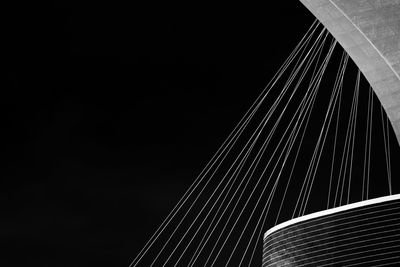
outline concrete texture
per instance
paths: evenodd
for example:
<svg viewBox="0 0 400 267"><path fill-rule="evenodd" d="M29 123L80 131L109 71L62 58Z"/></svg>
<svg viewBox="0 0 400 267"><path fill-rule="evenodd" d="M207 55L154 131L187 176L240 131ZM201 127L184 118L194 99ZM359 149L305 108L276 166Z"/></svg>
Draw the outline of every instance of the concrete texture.
<svg viewBox="0 0 400 267"><path fill-rule="evenodd" d="M378 97L390 120L396 135L397 139L400 145L400 0L300 0L330 32L346 51L356 64L367 79Z"/></svg>
<svg viewBox="0 0 400 267"><path fill-rule="evenodd" d="M262 267L282 266L362 266L367 267L378 266L397 266L400 262L400 227L400 195L394 195L355 203L300 217L276 226L264 236Z"/></svg>

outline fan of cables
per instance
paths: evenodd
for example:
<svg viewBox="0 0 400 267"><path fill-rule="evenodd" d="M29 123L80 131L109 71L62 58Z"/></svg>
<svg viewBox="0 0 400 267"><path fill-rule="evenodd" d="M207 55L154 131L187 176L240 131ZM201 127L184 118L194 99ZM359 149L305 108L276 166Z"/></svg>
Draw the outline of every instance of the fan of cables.
<svg viewBox="0 0 400 267"><path fill-rule="evenodd" d="M135 258L129 266L261 266L262 250L262 235L269 228L283 221L315 211L331 208L381 195L393 194L391 159L394 152L390 143L394 138L387 116L375 97L371 88L345 52L323 26L315 21L290 55L196 179ZM375 185L371 171L372 166L379 171L380 176ZM373 165L375 155L382 164ZM374 146L381 147L375 153Z"/></svg>

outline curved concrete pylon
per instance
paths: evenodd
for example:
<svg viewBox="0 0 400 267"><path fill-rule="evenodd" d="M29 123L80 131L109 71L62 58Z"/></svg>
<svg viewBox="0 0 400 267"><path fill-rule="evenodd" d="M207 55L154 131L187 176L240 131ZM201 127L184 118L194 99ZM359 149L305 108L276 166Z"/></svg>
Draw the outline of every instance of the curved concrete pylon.
<svg viewBox="0 0 400 267"><path fill-rule="evenodd" d="M400 144L400 0L324 0L300 0L329 31L341 45L357 65L368 81L379 99L390 120L399 144Z"/></svg>

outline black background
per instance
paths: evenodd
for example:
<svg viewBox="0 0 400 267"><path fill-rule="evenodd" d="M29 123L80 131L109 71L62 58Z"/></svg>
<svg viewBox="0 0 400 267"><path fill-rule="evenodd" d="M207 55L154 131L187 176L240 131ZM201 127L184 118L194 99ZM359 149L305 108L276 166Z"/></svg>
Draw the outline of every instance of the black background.
<svg viewBox="0 0 400 267"><path fill-rule="evenodd" d="M55 1L8 9L4 33L6 77L1 99L4 110L2 149L5 159L1 183L0 205L1 209L0 224L1 266L127 266L198 174L315 19L298 1L273 1L267 5L255 6L231 3L225 6L207 5L203 3L181 4L163 3L133 4L134 1Z"/></svg>

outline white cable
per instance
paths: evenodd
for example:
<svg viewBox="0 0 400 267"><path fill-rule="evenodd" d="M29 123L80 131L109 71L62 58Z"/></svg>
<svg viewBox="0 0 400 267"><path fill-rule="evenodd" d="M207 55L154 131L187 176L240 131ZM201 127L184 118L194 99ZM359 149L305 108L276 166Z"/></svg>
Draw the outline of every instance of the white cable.
<svg viewBox="0 0 400 267"><path fill-rule="evenodd" d="M373 110L374 99L373 94L372 87L370 91L371 95L371 110L370 121L369 128L370 126L369 135L369 141L368 164L367 181L367 185L366 198L369 199L369 189L370 175L371 163L370 165L371 152L372 136L372 132Z"/></svg>
<svg viewBox="0 0 400 267"><path fill-rule="evenodd" d="M391 196L393 192L392 187L392 180L391 161L391 157L390 142L389 119L386 115L386 126L387 142L388 152L387 150L388 156L388 160L387 160L389 172L388 176L389 180L389 189Z"/></svg>
<svg viewBox="0 0 400 267"><path fill-rule="evenodd" d="M304 202L308 185L309 183L309 179L307 179L310 169L311 168L309 168L306 175L306 178L303 183L300 191L300 195L297 200L292 218L293 218L299 204L300 197L302 200L300 206L299 212L301 215L301 211L304 205ZM329 58L333 51L333 50L336 44L336 41L333 40L329 52ZM312 166L315 159L316 151L314 150L313 156L311 161L313 162L308 166ZM317 148L321 139L319 138L317 144ZM303 191L304 189L304 193L303 195ZM322 75L321 78L322 80ZM319 82L321 82L320 80Z"/></svg>
<svg viewBox="0 0 400 267"><path fill-rule="evenodd" d="M368 146L369 134L370 126L369 128L370 119L371 99L371 90L372 90L371 86L369 86L368 95L367 113L366 130L365 141L364 158L363 171L362 190L362 200L364 200L365 194L366 181L367 163Z"/></svg>
<svg viewBox="0 0 400 267"><path fill-rule="evenodd" d="M247 222L245 227L243 228L246 228L249 222L249 221L253 215L256 208L261 198L262 197L260 197L255 205L255 207L252 212L250 216L250 218ZM288 127L282 137L278 145L277 144L277 149L279 148L279 144L280 144L282 140L293 121L293 119L297 116L295 115L290 122ZM288 141L283 149L283 151L279 157L277 164L276 164L272 173L274 173L276 167L277 167L281 157L282 156L285 149L288 144ZM224 244L225 244L237 222L240 216L238 218L235 222L229 234L228 233L228 238L226 238ZM329 53L327 57L326 63L324 67L325 70L326 66L326 65L329 60L331 53ZM273 192L275 192L276 186L279 180L278 178L274 185ZM254 190L253 191L245 204L245 208L247 206L248 202L251 197ZM268 184L268 181L267 183L263 190L261 194L262 195L266 188ZM243 234L243 230L239 238L240 239ZM270 196L272 200L273 194L273 193ZM243 208L240 214L242 214L244 208ZM221 248L218 254L220 253L222 248ZM212 265L214 264L216 259L215 259ZM332 50L329 52L332 52L333 48L332 46ZM298 109L298 111L301 106L301 104ZM263 173L264 173L266 169L265 168ZM269 181L271 177L272 176L267 180ZM260 177L264 176L262 174ZM298 123L298 122L299 121L295 122ZM296 113L297 115L297 110ZM222 247L224 246L223 244Z"/></svg>
<svg viewBox="0 0 400 267"><path fill-rule="evenodd" d="M153 245L155 240L157 239L177 213L203 179L207 173L229 145L232 140L228 141L232 135L235 136L231 138L235 138L236 134L234 134L245 119L247 117L247 119L251 117L258 108L270 91L270 90L277 81L298 52L302 48L304 44L304 40L308 39L312 36L319 24L317 20L314 20L313 24L310 27L306 33L278 71L275 74L271 80L256 100L242 118L228 137L217 151L209 162L203 170L195 180L181 199L176 205L171 212L156 231L143 248L133 260L129 266L136 266L147 252L149 248ZM256 104L258 101L258 104L249 117L247 116ZM308 34L312 31L311 35Z"/></svg>
<svg viewBox="0 0 400 267"><path fill-rule="evenodd" d="M307 55L305 59L303 59L302 63L300 64L300 68L302 64L303 65L305 61L306 58L308 57L309 54L310 56L310 51ZM318 38L319 40L321 38L322 34L323 33L321 33ZM294 74L295 76L298 72L298 69ZM287 82L286 86L290 85L288 83ZM292 97L294 93L292 93L292 96L290 97ZM218 225L219 220L217 223ZM198 256L200 254L196 255ZM314 44L313 47L315 46ZM193 263L195 262L194 260ZM291 80L293 80L292 78ZM285 90L287 90L286 88ZM274 124L276 125L278 124ZM275 127L277 126L273 126ZM287 106L287 105L286 104L286 106ZM286 110L286 107L285 108ZM280 120L280 119L279 118L279 120ZM229 205L229 204L228 203L228 205ZM235 205L235 207L236 207L236 206ZM220 218L221 218L221 217L220 216ZM215 228L214 227L214 229L215 229ZM208 240L208 239L207 238L207 240ZM206 240L206 242L207 242L207 241ZM217 243L217 242L216 241L216 243ZM204 242L204 244L205 244L205 243ZM204 246L203 245L203 247L204 247ZM197 257L196 257L196 258L197 258Z"/></svg>
<svg viewBox="0 0 400 267"><path fill-rule="evenodd" d="M307 117L307 122L305 123L308 124L308 120L310 117L311 111L313 108L315 101L315 97L317 94L319 87L316 87L315 93L312 95L310 104L307 107L303 118L302 119L295 135L292 139L290 143L289 148L286 154L284 162L285 161L286 161L292 148L294 144L298 134L304 121L305 117ZM263 228L262 226L265 225L265 220L266 220L269 209L272 202L272 198L271 200L267 201L267 204L265 205L260 217L254 230L252 236L249 241L244 254L243 255L239 265L243 262L246 253L249 247L252 242L252 239L257 229L262 217L263 217L263 223L262 221L260 232L261 232ZM251 264L258 242L258 238L253 248L249 264ZM284 164L283 164L280 171L277 181L278 181L281 174L284 166L286 165ZM274 189L272 195L275 193L276 186L274 184ZM301 142L302 142L304 135L304 130L302 135ZM267 206L268 203L268 207L267 212L264 211ZM297 154L299 150L298 149L296 154ZM308 126L306 124L305 128ZM307 115L308 112L308 117ZM286 188L287 190L287 185Z"/></svg>
<svg viewBox="0 0 400 267"><path fill-rule="evenodd" d="M335 159L337 142L337 138L339 125L340 114L341 108L342 94L343 90L342 89L343 79L343 75L342 74L340 84L338 85L340 88L339 102L338 107L336 122L335 133L333 148L333 152L331 168L329 185L327 203L327 209L329 209L330 200L332 183L333 178L333 174ZM344 64L344 59L347 64L348 59L348 54L344 51L343 51L340 65Z"/></svg>
<svg viewBox="0 0 400 267"><path fill-rule="evenodd" d="M350 165L349 176L348 189L347 200L347 204L349 204L350 198L351 182L352 174L352 170L354 158L354 150L355 136L357 124L358 103L359 97L360 76L360 70L358 70L357 74L356 85L356 89L355 87L356 93L355 109L354 116L354 124L352 140L352 147Z"/></svg>
<svg viewBox="0 0 400 267"><path fill-rule="evenodd" d="M304 135L306 127L307 127L311 112L312 108L312 107L314 104L316 94L314 94L312 101L312 103L309 114L308 113L306 126L304 129L303 134L301 140L300 147L304 136ZM258 242L255 243L250 261L250 265L254 254L255 250ZM263 214L264 217L262 225L264 225L265 224L266 214L264 213L266 205L264 208ZM297 156L299 151L299 148L296 153L296 156L295 161L297 160ZM290 146L289 151L295 142L293 141ZM288 187L288 182L285 189L285 195ZM279 210L278 215L282 207L282 202L281 200L281 205ZM257 228L261 218L260 218L257 223L256 230ZM251 242L250 240L246 249L246 251ZM291 177L293 171L293 167L290 176ZM241 263L243 261L244 257L243 255ZM320 86L317 86L317 90L319 87ZM306 115L307 113L309 111L306 111ZM298 133L297 131L296 135L296 137ZM280 172L281 174L282 170L282 168ZM254 230L253 234L253 236L255 232ZM304 120L305 117L303 117L303 120ZM262 231L262 228L259 230ZM300 124L301 125L303 122L303 121ZM300 131L301 126L299 128ZM269 206L271 203L270 201ZM288 152L287 155L288 157Z"/></svg>
<svg viewBox="0 0 400 267"><path fill-rule="evenodd" d="M206 206L208 202L207 200L207 202L203 207L203 208L198 214L193 222L189 227L189 228L185 233L179 242L177 246L179 246L179 245L183 239L187 234L190 229L198 218L201 213ZM279 102L277 101L275 104L270 110L268 114L268 119L266 120L265 121L263 126L260 131L260 133L265 126L266 122L270 117L271 113L272 114L276 107ZM175 247L175 248L168 258L167 261L167 262L175 251L177 247ZM300 67L301 67L305 60L304 58L302 62L300 65ZM207 219L210 213L210 212L206 215L206 219ZM287 86L291 84L288 81L286 84ZM192 241L194 237L193 236L190 242ZM278 99L280 100L283 98L281 97ZM294 73L297 74L298 70ZM287 88L283 91L286 92ZM203 222L201 225L205 222L203 220ZM213 206L211 209L213 209L214 205ZM178 262L181 258L181 257L178 260ZM226 188L225 186L224 189ZM219 199L220 195L218 198ZM196 233L198 232L197 230ZM292 78L291 80L293 80ZM293 75L293 72L292 73ZM257 138L258 140L258 137ZM186 249L185 250L186 252Z"/></svg>
<svg viewBox="0 0 400 267"><path fill-rule="evenodd" d="M304 215L309 199L311 193L312 187L314 183L317 169L319 165L320 159L322 154L326 139L333 115L334 110L338 99L338 88L336 88L336 91L334 91L331 97L330 101L328 105L328 108L320 134L318 139L318 146L317 148L321 147L321 149L317 149L316 152L316 156L317 160L315 164L315 167L310 171L311 183L308 190L307 196L305 199L304 207L303 210L302 215ZM325 134L324 133L324 129L326 129ZM321 143L321 139L322 141L322 146Z"/></svg>
<svg viewBox="0 0 400 267"><path fill-rule="evenodd" d="M349 151L350 145L350 140L352 125L352 121L354 112L355 102L355 94L356 92L354 91L352 99L352 103L350 113L349 120L347 124L345 141L342 155L340 167L339 172L338 182L335 195L334 203L334 207L336 207L336 201L339 196L339 191L340 181L341 183L341 191L339 201L339 206L342 204L342 200L344 192L345 178L345 173L348 160ZM342 171L344 172L343 177L343 179L341 179Z"/></svg>
<svg viewBox="0 0 400 267"><path fill-rule="evenodd" d="M388 146L386 138L387 137L386 132L386 122L384 118L384 114L383 107L381 104L381 117L383 134L384 144L385 150L386 166L388 182L389 194L392 195L391 185L390 176L389 164L388 151Z"/></svg>
<svg viewBox="0 0 400 267"><path fill-rule="evenodd" d="M299 203L300 197L298 197L297 200L293 213L292 218L294 218L297 208L297 207ZM332 42L330 49L330 51L329 51L327 59L329 60L330 57L333 51L332 47L333 43ZM304 181L301 188L300 192L300 196L301 195L304 189L305 181ZM322 77L322 76L320 76L318 80L318 87L321 81ZM326 65L328 63L328 61L326 61ZM326 67L326 66L324 68L324 72Z"/></svg>

